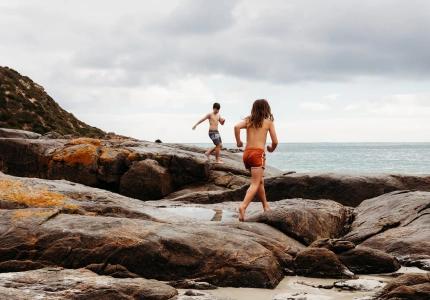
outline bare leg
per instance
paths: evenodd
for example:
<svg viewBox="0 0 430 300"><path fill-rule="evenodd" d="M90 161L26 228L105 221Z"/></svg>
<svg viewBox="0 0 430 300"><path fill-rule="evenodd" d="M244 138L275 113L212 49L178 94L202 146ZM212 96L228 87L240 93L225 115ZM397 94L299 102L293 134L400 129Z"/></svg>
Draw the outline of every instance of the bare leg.
<svg viewBox="0 0 430 300"><path fill-rule="evenodd" d="M220 160L220 156L221 146L223 145L220 144L216 146L215 149L216 162L219 163L223 163L221 159Z"/></svg>
<svg viewBox="0 0 430 300"><path fill-rule="evenodd" d="M211 148L209 148L205 153L205 154L209 160L211 154L215 149L215 147Z"/></svg>
<svg viewBox="0 0 430 300"><path fill-rule="evenodd" d="M261 168L254 168L252 169L251 170L251 183L249 188L248 189L243 201L239 207L239 221L244 221L245 219L245 213L246 209L250 203L254 198L261 184L261 180L263 175L264 170Z"/></svg>
<svg viewBox="0 0 430 300"><path fill-rule="evenodd" d="M266 211L270 210L270 207L266 197L265 189L264 184L264 179L262 176L261 180L257 193L257 194L259 198L262 203L262 204L264 211Z"/></svg>

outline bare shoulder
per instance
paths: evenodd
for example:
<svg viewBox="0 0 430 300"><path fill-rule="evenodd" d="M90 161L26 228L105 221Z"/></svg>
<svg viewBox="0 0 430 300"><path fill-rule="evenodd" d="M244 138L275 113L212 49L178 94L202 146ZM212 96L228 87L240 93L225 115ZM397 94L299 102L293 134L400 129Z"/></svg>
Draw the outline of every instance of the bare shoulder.
<svg viewBox="0 0 430 300"><path fill-rule="evenodd" d="M263 124L265 128L270 128L272 126L273 122L273 121L269 119L265 119Z"/></svg>

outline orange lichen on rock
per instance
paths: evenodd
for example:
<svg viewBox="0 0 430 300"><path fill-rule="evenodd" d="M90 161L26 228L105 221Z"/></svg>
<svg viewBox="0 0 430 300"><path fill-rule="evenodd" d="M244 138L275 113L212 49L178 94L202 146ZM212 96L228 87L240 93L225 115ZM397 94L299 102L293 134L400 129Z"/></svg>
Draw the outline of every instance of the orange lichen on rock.
<svg viewBox="0 0 430 300"><path fill-rule="evenodd" d="M101 145L101 141L100 139L88 138L82 137L84 138L79 138L70 140L67 144L70 145L88 144L94 145L95 146L99 146Z"/></svg>
<svg viewBox="0 0 430 300"><path fill-rule="evenodd" d="M51 210L41 210L41 211L22 209L18 209L14 211L12 215L13 218L22 219L26 219L31 217L40 218L47 218L53 215L54 212Z"/></svg>
<svg viewBox="0 0 430 300"><path fill-rule="evenodd" d="M55 153L52 159L58 162L62 161L71 166L80 165L90 166L96 163L98 158L98 147L92 144L80 144L67 147Z"/></svg>
<svg viewBox="0 0 430 300"><path fill-rule="evenodd" d="M23 205L27 207L56 207L63 206L66 198L63 194L50 191L46 188L38 187L24 186L21 181L11 180L6 179L4 180L0 180L0 200L14 202Z"/></svg>
<svg viewBox="0 0 430 300"><path fill-rule="evenodd" d="M130 153L127 158L129 161L133 161L140 160L140 154L136 152L134 152L134 151Z"/></svg>
<svg viewBox="0 0 430 300"><path fill-rule="evenodd" d="M115 160L118 156L122 155L125 157L127 157L130 153L130 151L126 149L122 149L109 147L103 147L102 146L101 151L99 158L99 161L102 163L111 162Z"/></svg>

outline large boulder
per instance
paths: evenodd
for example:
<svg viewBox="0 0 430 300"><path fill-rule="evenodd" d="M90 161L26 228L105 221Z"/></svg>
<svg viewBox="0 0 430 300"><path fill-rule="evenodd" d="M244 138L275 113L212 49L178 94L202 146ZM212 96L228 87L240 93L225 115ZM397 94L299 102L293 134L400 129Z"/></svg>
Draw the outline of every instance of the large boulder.
<svg viewBox="0 0 430 300"><path fill-rule="evenodd" d="M20 209L18 210L0 210L0 257L4 260L14 260L17 266L21 260L29 260L46 265L55 265L70 268L80 268L90 266L92 270L103 273L106 266L121 266L127 271L146 278L153 278L161 280L176 280L188 278L203 280L218 285L274 288L283 277L283 269L289 266L293 259L286 253L285 246L248 231L242 232L236 229L200 224L173 224L133 219L64 214L52 209ZM100 269L94 267L99 263ZM279 253L275 253L275 247Z"/></svg>
<svg viewBox="0 0 430 300"><path fill-rule="evenodd" d="M66 144L66 147L55 151L50 162L47 177L52 179L73 178L73 181L83 183L90 186L97 186L97 175L100 140L80 139L79 141L73 140L71 144Z"/></svg>
<svg viewBox="0 0 430 300"><path fill-rule="evenodd" d="M409 274L405 274L391 280L378 295L376 299L391 300L419 300L430 299L430 277L429 273L422 274L420 273L413 273Z"/></svg>
<svg viewBox="0 0 430 300"><path fill-rule="evenodd" d="M309 247L305 249L298 253L294 260L296 274L310 277L347 278L354 278L354 274L340 261L336 254L329 250L324 248L315 248Z"/></svg>
<svg viewBox="0 0 430 300"><path fill-rule="evenodd" d="M356 274L370 274L389 273L397 271L400 267L398 260L393 256L379 250L359 246L337 255L345 266L350 270Z"/></svg>
<svg viewBox="0 0 430 300"><path fill-rule="evenodd" d="M40 139L4 138L0 138L0 171L18 176L22 176L46 178L50 160L54 151L58 148L63 146L65 142L64 140L44 140Z"/></svg>
<svg viewBox="0 0 430 300"><path fill-rule="evenodd" d="M158 190L153 196L155 200L164 196L168 193L188 188L191 184L202 190L227 192L237 190L242 195L241 186L248 182L249 174L240 161L240 157L234 154L223 153L224 165L209 163L202 148L186 148L176 145L160 144L117 137L106 139L81 138L73 139L48 139L4 138L0 137L0 171L14 175L54 179L64 179L91 186L98 187L114 191L119 191L148 200L148 190ZM163 172L162 179L158 182L154 179L150 188L143 191L130 191L136 187L132 184L121 187L122 176L131 174L146 175L139 166L147 164L151 161L156 161L157 167L152 162L148 169L153 170L152 174ZM274 168L267 174L280 174ZM166 181L170 181L170 187L166 188ZM135 163L148 160L141 164ZM130 175L125 181L130 181Z"/></svg>
<svg viewBox="0 0 430 300"><path fill-rule="evenodd" d="M309 174L303 173L295 173L293 174L266 179L266 192L269 199L305 198L306 199L331 199L348 206L357 206L364 200L397 190L407 190L405 189L430 191L430 175L417 175L413 176L399 175L363 175L332 173L313 173Z"/></svg>
<svg viewBox="0 0 430 300"><path fill-rule="evenodd" d="M406 262L425 260L430 259L430 192L417 191L413 192L409 191L394 192L364 201L354 210L355 218L350 231L344 238L367 247L381 250L395 256L400 260Z"/></svg>
<svg viewBox="0 0 430 300"><path fill-rule="evenodd" d="M174 299L178 292L172 287L161 282L139 278L134 278L120 279L107 276L101 276L88 270L82 269L75 270L59 268L44 268L44 269L22 272L0 274L0 298L21 300L28 299L50 299L54 300L61 299L116 299L120 300L135 299L161 300Z"/></svg>
<svg viewBox="0 0 430 300"><path fill-rule="evenodd" d="M127 172L121 177L120 184L120 193L124 195L144 200L145 199L158 199L167 195L173 191L173 186L172 177L167 169L161 166L157 161L150 159L145 159L145 160L134 162Z"/></svg>
<svg viewBox="0 0 430 300"><path fill-rule="evenodd" d="M246 221L262 222L270 225L278 229L288 235L308 245L314 241L323 238L336 238L342 236L348 229L349 225L352 220L352 210L334 201L328 200L289 199L287 200L277 201L275 207L268 211L249 218Z"/></svg>
<svg viewBox="0 0 430 300"><path fill-rule="evenodd" d="M78 268L85 267L97 273L121 277L134 277L139 276L164 280L178 280L185 279L204 280L217 285L267 287L274 287L283 278L284 270L293 270L293 257L303 246L270 226L256 223L245 224L237 222L198 222L191 218L180 217L161 208L146 205L141 201L102 190L64 181L57 181L29 178L17 178L0 173L0 270L4 272L20 271L50 266L60 266L70 268Z"/></svg>

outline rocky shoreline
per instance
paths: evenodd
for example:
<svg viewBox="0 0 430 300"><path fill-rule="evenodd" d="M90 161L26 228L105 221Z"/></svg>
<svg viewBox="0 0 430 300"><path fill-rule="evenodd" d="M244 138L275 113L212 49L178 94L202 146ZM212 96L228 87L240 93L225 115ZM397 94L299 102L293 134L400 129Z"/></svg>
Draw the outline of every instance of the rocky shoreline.
<svg viewBox="0 0 430 300"><path fill-rule="evenodd" d="M116 136L102 140L85 138L72 139L47 137L23 131L0 129L0 298L17 299L37 298L54 299L219 299L214 294L191 292L197 288L231 287L274 288L287 276L303 276L313 278L337 278L342 281L355 280L364 274L383 274L396 272L403 266L411 266L430 271L430 176L385 175L309 174L285 174L273 168L267 169L266 188L273 210L262 214L258 203L252 203L246 223L238 223L236 208L247 188L248 175L236 153L223 152L224 165L211 164L206 160L202 149L181 145L145 142ZM402 275L372 289L372 297L380 299L427 299L430 295L430 276L426 272ZM297 295L278 299L316 299Z"/></svg>

